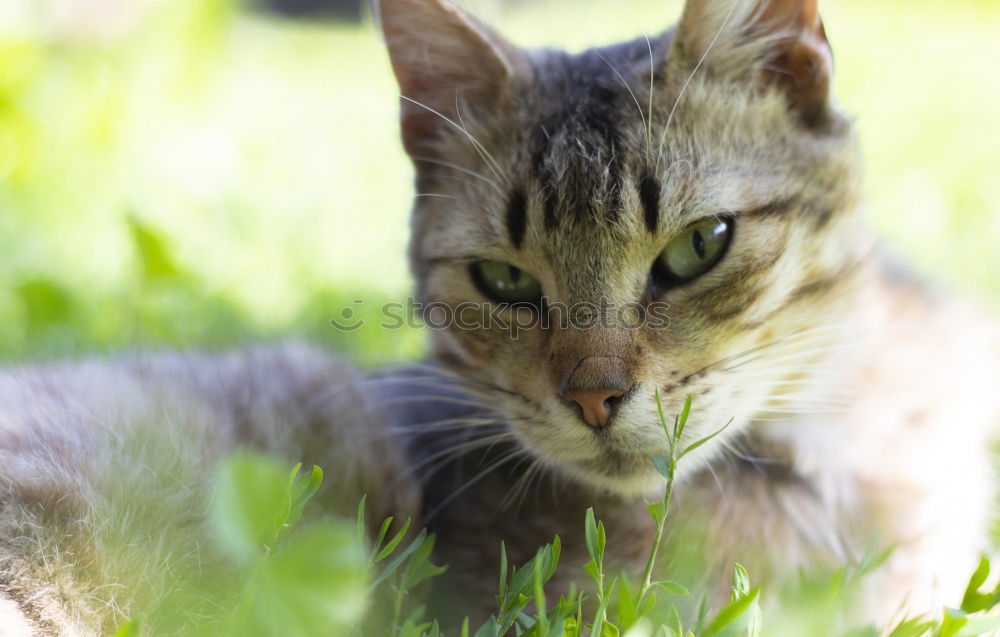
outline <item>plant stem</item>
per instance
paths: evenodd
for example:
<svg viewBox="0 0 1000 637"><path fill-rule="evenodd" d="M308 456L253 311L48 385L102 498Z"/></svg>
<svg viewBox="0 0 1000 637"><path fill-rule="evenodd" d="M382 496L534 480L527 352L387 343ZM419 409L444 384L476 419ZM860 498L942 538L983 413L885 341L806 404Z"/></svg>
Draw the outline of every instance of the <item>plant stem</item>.
<svg viewBox="0 0 1000 637"><path fill-rule="evenodd" d="M400 580L398 584L396 597L394 601L393 616L393 623L392 634L395 635L399 634L400 627L399 624L403 602L406 591L403 584L404 577L400 577Z"/></svg>
<svg viewBox="0 0 1000 637"><path fill-rule="evenodd" d="M652 575L659 550L662 543L665 528L666 518L670 508L674 477L674 468L676 464L676 459L672 449L671 457L674 457L671 463L663 500L663 514L656 522L656 529L654 541L647 562L637 602L637 609L641 607L651 587Z"/></svg>

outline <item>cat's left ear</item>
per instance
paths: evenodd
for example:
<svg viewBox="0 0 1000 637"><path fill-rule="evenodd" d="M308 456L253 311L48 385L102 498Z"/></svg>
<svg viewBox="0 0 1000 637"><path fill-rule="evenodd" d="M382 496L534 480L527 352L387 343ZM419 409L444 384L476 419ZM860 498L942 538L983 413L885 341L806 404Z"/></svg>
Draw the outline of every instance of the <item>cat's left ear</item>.
<svg viewBox="0 0 1000 637"><path fill-rule="evenodd" d="M432 149L441 131L453 126L445 118L454 121L475 119L476 111L497 106L513 86L530 78L531 73L526 54L448 0L375 0L375 13L383 31L393 69L401 90L401 114L404 143L412 155Z"/></svg>
<svg viewBox="0 0 1000 637"><path fill-rule="evenodd" d="M815 124L826 112L829 105L833 64L832 53L818 9L818 0L688 0L674 43L674 51L691 69L700 65L701 71L723 77L744 78L757 83L776 86L786 95L791 110L807 125Z"/></svg>

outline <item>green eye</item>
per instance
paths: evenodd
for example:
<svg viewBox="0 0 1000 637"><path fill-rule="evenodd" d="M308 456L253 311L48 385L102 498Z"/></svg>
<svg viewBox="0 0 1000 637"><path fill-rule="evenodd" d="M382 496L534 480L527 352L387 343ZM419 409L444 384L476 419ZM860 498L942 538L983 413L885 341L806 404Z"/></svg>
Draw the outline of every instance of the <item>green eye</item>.
<svg viewBox="0 0 1000 637"><path fill-rule="evenodd" d="M723 218L713 218L696 224L669 242L654 264L653 273L660 284L669 286L690 281L704 274L714 267L723 257L728 246L732 232L732 222Z"/></svg>
<svg viewBox="0 0 1000 637"><path fill-rule="evenodd" d="M484 295L496 302L515 304L537 304L542 296L541 285L534 278L515 266L493 261L481 261L471 264L470 269L470 274L475 285Z"/></svg>

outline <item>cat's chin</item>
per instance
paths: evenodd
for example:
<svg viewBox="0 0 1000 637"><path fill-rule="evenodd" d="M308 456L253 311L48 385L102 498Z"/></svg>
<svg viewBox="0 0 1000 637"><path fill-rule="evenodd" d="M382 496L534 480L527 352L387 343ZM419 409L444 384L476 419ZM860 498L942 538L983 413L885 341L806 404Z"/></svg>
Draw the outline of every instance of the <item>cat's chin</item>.
<svg viewBox="0 0 1000 637"><path fill-rule="evenodd" d="M594 489L623 498L656 498L661 497L666 484L664 478L654 470L648 456L616 453L610 453L599 458L574 462L568 465L563 465L564 470L574 479Z"/></svg>

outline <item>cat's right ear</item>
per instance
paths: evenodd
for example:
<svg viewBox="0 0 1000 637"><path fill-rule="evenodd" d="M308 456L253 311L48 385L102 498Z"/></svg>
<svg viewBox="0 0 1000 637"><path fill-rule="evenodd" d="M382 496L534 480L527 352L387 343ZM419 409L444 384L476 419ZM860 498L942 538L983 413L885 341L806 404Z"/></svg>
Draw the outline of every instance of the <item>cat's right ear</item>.
<svg viewBox="0 0 1000 637"><path fill-rule="evenodd" d="M411 155L423 154L432 150L441 132L474 120L480 110L496 106L514 85L527 81L531 73L526 54L447 0L375 0L375 13L383 31L393 69L401 90L401 113L403 141Z"/></svg>
<svg viewBox="0 0 1000 637"><path fill-rule="evenodd" d="M818 9L818 0L686 0L684 11L673 46L679 60L686 65L692 75L697 70L720 77L745 80L763 87L776 86L787 97L791 111L805 124L811 125L821 120L829 104L833 64L832 53Z"/></svg>

